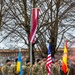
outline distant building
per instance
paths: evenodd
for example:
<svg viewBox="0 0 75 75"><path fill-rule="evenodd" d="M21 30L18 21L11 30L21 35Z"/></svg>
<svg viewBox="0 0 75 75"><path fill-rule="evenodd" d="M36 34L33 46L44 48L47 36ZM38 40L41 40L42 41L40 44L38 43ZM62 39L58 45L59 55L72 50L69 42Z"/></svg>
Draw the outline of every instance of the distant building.
<svg viewBox="0 0 75 75"><path fill-rule="evenodd" d="M0 52L0 56L5 57L16 57L18 54L19 50L18 49L14 50L8 50L10 49L6 50L7 49L3 50L5 49L2 50L1 48ZM68 52L69 59L74 60L75 60L75 48L70 48L69 47ZM56 57L60 59L62 57L64 49L63 48L59 48L56 53ZM21 52L22 52L22 56L24 56L28 55L29 51L28 49L22 49ZM36 56L39 51L37 50L36 50L35 53ZM38 52L37 53L37 51L38 51Z"/></svg>
<svg viewBox="0 0 75 75"><path fill-rule="evenodd" d="M19 51L20 50L8 50L4 49L6 50L0 50L0 56L6 57L7 56L13 56L13 57L18 55ZM28 53L28 50L27 49L23 49L21 50L22 54L23 55L24 55Z"/></svg>

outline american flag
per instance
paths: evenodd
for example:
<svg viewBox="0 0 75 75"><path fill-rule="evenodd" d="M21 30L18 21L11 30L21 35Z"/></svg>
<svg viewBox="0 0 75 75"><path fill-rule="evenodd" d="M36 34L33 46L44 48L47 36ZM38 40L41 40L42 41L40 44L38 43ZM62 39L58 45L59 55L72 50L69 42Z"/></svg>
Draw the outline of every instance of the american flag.
<svg viewBox="0 0 75 75"><path fill-rule="evenodd" d="M49 44L48 50L48 54L46 64L46 68L48 72L48 75L51 75L51 66L52 62L51 51L50 52L51 48L51 45Z"/></svg>

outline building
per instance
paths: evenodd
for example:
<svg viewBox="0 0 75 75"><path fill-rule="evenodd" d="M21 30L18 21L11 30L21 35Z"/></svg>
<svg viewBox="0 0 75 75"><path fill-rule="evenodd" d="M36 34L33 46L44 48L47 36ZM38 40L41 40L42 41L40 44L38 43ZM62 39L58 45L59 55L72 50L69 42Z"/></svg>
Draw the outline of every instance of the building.
<svg viewBox="0 0 75 75"><path fill-rule="evenodd" d="M3 50L0 50L0 55L1 57L7 57L8 56L8 57L15 57L18 56L19 50L18 49L15 49L15 50L9 50L9 49L8 50L6 49L5 50L3 49ZM73 60L74 59L75 60L75 48L70 48L68 49L68 54L71 60L72 59ZM60 48L57 50L56 55L58 55L58 58L60 56L61 57L63 55L63 51L65 50L63 48ZM25 56L28 55L29 51L28 49L23 49L21 51L22 52L22 56ZM39 52L38 50L37 51L35 51L35 55ZM38 51L38 52L37 51Z"/></svg>
<svg viewBox="0 0 75 75"><path fill-rule="evenodd" d="M6 50L7 49L3 50L0 50L0 56L6 57L7 56L13 56L14 57L18 55L19 51L20 50L15 49L17 50L8 50L10 49ZM24 55L28 53L28 50L27 49L23 49L21 50L22 54L23 55Z"/></svg>

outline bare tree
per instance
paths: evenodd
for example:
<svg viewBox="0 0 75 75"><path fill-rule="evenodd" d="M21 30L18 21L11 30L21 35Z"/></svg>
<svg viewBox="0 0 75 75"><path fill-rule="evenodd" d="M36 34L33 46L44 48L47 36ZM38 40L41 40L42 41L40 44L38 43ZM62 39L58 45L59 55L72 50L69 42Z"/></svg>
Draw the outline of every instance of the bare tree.
<svg viewBox="0 0 75 75"><path fill-rule="evenodd" d="M47 55L47 42L50 38L51 40L51 47L52 57L54 57L55 52L56 54L57 49L60 45L63 40L67 38L65 35L65 34L67 35L68 34L69 36L69 31L73 30L75 26L74 23L75 17L74 19L75 14L74 16L75 9L74 11L75 7L75 4L73 0L38 0L40 1L36 0L30 0L32 1L26 0L2 0L3 2L2 13L3 11L4 15L2 18L2 21L1 20L0 22L2 22L2 29L5 33L3 36L3 39L1 39L1 42L6 39L10 37L12 41L15 41L16 42L20 40L24 42L23 43L28 47L29 50L29 45L28 38L30 31L31 11L32 6L35 7L41 8L40 9L39 22L36 34L36 40L34 45L35 49L41 50L43 51L39 54L41 55ZM69 38L67 39L69 39L73 38L71 37ZM58 43L57 41L58 39Z"/></svg>

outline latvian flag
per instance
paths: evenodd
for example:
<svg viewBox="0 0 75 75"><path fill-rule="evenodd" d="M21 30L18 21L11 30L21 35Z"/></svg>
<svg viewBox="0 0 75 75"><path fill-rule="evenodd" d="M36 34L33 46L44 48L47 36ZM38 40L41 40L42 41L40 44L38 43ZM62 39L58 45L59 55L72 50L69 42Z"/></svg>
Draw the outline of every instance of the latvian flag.
<svg viewBox="0 0 75 75"><path fill-rule="evenodd" d="M31 25L31 29L29 37L29 41L32 43L34 43L34 40L37 28L38 24L38 20L39 10L41 9L37 8L32 8L31 21L32 19Z"/></svg>

